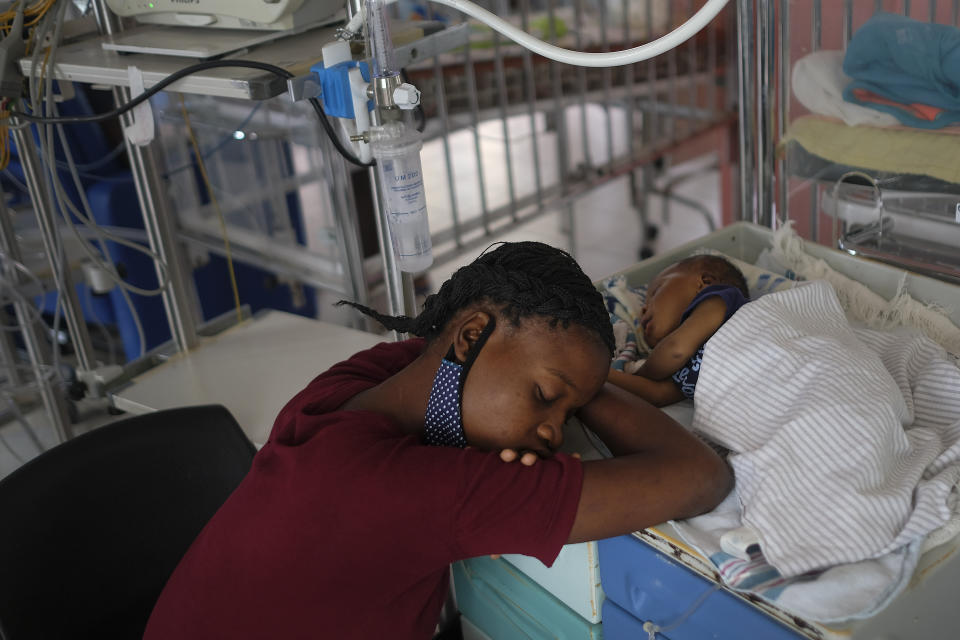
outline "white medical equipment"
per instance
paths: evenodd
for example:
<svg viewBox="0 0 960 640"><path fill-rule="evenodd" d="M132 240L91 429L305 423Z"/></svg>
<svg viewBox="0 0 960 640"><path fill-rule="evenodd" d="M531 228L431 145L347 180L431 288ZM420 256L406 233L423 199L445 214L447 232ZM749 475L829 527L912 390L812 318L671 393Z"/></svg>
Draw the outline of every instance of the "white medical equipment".
<svg viewBox="0 0 960 640"><path fill-rule="evenodd" d="M234 0L107 0L108 7L120 16L133 17L143 23L235 29L245 29L279 31L298 29L306 25L328 22L344 8L341 0L256 0L252 1Z"/></svg>

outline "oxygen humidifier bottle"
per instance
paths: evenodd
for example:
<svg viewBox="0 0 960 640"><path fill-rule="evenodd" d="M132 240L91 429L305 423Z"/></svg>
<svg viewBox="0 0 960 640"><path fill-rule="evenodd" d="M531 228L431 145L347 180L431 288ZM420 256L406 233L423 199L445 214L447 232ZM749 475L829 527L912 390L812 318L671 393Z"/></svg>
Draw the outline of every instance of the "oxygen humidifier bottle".
<svg viewBox="0 0 960 640"><path fill-rule="evenodd" d="M392 123L381 129L381 134L371 139L372 153L376 159L378 176L380 183L392 246L400 269L405 272L416 273L426 270L433 262L432 250L420 156L421 142L419 136L406 131L404 127L393 128L397 123Z"/></svg>

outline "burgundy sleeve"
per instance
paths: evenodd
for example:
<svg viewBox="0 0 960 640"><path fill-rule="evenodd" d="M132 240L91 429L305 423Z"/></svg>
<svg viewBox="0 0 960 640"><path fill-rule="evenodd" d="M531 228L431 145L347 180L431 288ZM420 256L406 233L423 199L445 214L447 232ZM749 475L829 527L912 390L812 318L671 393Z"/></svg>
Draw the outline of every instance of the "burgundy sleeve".
<svg viewBox="0 0 960 640"><path fill-rule="evenodd" d="M517 462L504 463L497 454L467 450L457 471L459 482L453 521L454 550L462 558L498 553L518 553L535 557L550 567L568 538L575 518L582 488L582 465L578 459L561 453L550 459L539 460L530 468Z"/></svg>

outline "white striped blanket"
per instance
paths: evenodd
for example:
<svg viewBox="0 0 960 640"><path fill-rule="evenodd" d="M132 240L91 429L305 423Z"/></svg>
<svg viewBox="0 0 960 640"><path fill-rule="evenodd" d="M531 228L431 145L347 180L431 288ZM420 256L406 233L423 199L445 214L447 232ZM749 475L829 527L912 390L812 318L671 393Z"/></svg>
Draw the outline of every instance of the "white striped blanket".
<svg viewBox="0 0 960 640"><path fill-rule="evenodd" d="M730 528L746 524L760 536L762 557L777 576L776 591L764 595L776 601L792 576L803 576L804 588L810 590L812 575L832 567L876 559L870 571L885 567L884 581L869 598L853 598L849 612L827 601L828 614L817 617L815 607L802 613L821 619L840 619L861 614L889 597L908 576L917 555L904 552L955 516L956 486L960 477L960 372L940 346L921 335L906 331L884 332L851 328L829 283L814 281L796 288L767 295L741 308L707 343L695 398L694 429L730 449L742 522L704 517L704 527L726 522ZM695 532L698 518L681 526L718 566L727 559ZM734 584L747 566L740 564L722 571ZM740 584L740 588L763 591L764 585Z"/></svg>

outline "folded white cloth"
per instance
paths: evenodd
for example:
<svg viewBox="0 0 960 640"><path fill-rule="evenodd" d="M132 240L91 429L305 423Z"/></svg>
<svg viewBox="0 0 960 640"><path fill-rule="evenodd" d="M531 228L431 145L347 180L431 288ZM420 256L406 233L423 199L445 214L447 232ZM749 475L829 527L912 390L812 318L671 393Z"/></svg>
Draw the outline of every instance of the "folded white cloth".
<svg viewBox="0 0 960 640"><path fill-rule="evenodd" d="M820 50L809 53L795 62L792 73L792 89L798 101L812 113L841 119L848 125L892 126L900 124L896 117L887 113L848 102L843 97L843 90L852 80L842 72L844 51Z"/></svg>
<svg viewBox="0 0 960 640"><path fill-rule="evenodd" d="M746 525L758 534L763 557L754 558L755 567L720 552L719 537L712 548L708 538L726 533L710 520L693 519L684 524L692 543L702 548L734 587L753 590L800 614L818 620L839 620L865 614L888 600L908 580L924 537L952 520L956 501L954 491L960 478L960 372L940 346L914 331L883 332L851 328L829 283L816 281L768 295L741 308L707 343L695 400L694 429L730 449L741 511L731 514L729 499L717 511L728 531ZM712 527L706 540L694 530ZM845 583L852 593L837 601ZM815 576L826 578L818 595Z"/></svg>

